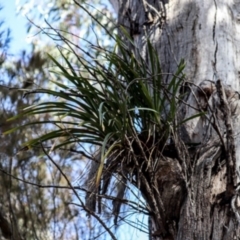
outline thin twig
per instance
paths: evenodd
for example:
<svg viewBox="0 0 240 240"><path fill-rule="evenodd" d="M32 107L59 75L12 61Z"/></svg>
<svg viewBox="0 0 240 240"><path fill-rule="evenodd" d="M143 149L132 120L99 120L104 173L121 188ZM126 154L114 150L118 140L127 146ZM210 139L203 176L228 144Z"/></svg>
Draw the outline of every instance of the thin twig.
<svg viewBox="0 0 240 240"><path fill-rule="evenodd" d="M99 222L109 234L112 238L113 240L117 240L116 238L109 228L104 222L95 212L91 211L87 208L86 207L83 202L79 196L79 195L76 190L72 185L65 173L63 172L61 168L52 158L47 152L44 148L42 144L41 143L42 149L45 154L53 164L60 172L64 178L65 179L72 190L81 204L81 207L90 215L96 218Z"/></svg>

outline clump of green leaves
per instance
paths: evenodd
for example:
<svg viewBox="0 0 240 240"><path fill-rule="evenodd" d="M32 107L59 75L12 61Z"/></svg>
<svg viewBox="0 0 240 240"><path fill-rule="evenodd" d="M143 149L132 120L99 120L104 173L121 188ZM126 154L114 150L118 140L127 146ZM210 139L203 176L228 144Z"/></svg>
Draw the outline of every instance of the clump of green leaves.
<svg viewBox="0 0 240 240"><path fill-rule="evenodd" d="M150 62L147 64L145 60L139 54L135 46L132 52L127 48L122 40L117 36L115 48L111 51L104 49L99 46L91 46L89 53L82 49L84 54L80 56L76 54L81 67L77 69L71 64L66 56L60 51L61 56L66 64L63 65L51 56L49 56L56 66L58 70L53 72L61 77L63 81L55 81L56 90L48 89L37 89L26 94L36 93L45 94L55 98L53 102L46 100L35 105L25 108L22 113L8 120L10 121L24 116L47 115L51 118L35 121L33 120L22 126L19 126L6 132L9 133L20 128L25 128L39 124L43 125L50 124L55 128L46 133L31 140L24 145L30 148L44 142L54 139L62 139L54 147L55 149L69 144L78 143L88 143L100 146L102 148L101 155L101 163L98 174L98 182L102 171L104 160L108 156L116 149L120 149L124 147L126 139L130 140L135 138L139 135L152 136L161 135L163 139L163 145L166 142L172 129L178 105L178 90L180 85L184 79L184 65L183 61L180 62L177 70L168 84L163 83L163 77L159 60L158 55L154 48L148 40L147 45L147 49Z"/></svg>

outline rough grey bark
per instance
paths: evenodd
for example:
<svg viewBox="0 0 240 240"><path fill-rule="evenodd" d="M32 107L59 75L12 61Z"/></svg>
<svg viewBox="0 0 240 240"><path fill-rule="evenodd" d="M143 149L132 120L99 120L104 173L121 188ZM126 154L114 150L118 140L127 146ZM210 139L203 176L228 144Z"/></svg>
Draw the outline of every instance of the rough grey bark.
<svg viewBox="0 0 240 240"><path fill-rule="evenodd" d="M150 211L151 219L150 239L177 239L181 240L204 239L240 239L238 186L239 180L240 144L239 93L240 66L238 57L240 50L240 1L235 0L217 0L213 1L205 0L157 0L119 0L118 7L119 24L128 29L131 37L141 51L141 55L147 60L146 39L149 38L158 51L164 73L174 73L180 60L185 59L186 87L190 93L179 111L179 115L183 118L191 116L200 110L207 112L206 117L196 118L187 122L180 131L180 135L174 137L172 155L166 152L164 158L159 160L158 170L154 174L154 178L149 185L147 176L141 180L140 188L152 211ZM170 75L166 74L164 81L168 82Z"/></svg>

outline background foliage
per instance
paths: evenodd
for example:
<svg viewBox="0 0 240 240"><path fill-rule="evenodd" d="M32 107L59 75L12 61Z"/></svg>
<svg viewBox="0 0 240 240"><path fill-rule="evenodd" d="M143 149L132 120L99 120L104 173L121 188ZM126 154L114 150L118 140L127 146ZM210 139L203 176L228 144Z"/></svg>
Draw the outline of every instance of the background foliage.
<svg viewBox="0 0 240 240"><path fill-rule="evenodd" d="M59 185L65 186L66 182L57 168L51 164L40 148L35 148L28 151L22 148L22 144L30 139L47 131L48 125L43 126L32 126L23 130L19 130L9 135L1 135L0 151L1 155L1 195L0 205L2 222L8 224L8 228L2 224L1 229L7 229L6 233L2 232L2 236L9 237L13 227L15 239L89 239L102 232L101 226L94 227L79 207L74 205L74 197L70 189L58 189ZM17 2L19 14L24 14L30 20L26 30L31 37L31 51L23 49L20 57L9 55L10 30L6 28L8 23L1 23L0 35L1 71L1 126L1 133L15 126L26 123L27 119L21 119L11 122L6 121L9 117L16 116L23 108L36 103L43 97L40 93L26 97L22 95L28 90L45 86L54 88L49 81L49 69L53 69L53 65L49 60L46 53L60 59L58 48L64 49L64 42L55 42L45 35L53 37L49 31L48 26L52 25L76 44L79 44L79 36L89 37L90 30L99 31L85 12L72 1L46 1L42 2L36 1ZM72 183L78 186L82 179L82 173L86 166L86 157L79 153L68 150L53 151L53 158L61 167ZM113 21L111 6L95 1L95 8L85 5L104 24L110 26L109 22ZM87 149L90 157L94 149ZM59 80L54 74L50 79ZM74 63L68 50L68 58ZM39 26L33 24L38 22ZM71 34L65 32L67 29ZM47 119L48 115L42 117Z"/></svg>

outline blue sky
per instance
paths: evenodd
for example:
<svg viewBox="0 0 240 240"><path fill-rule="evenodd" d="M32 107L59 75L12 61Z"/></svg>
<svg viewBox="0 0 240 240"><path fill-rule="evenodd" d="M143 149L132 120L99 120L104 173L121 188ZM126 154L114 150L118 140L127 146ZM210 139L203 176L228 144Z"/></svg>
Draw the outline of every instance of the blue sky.
<svg viewBox="0 0 240 240"><path fill-rule="evenodd" d="M0 5L3 6L3 10L1 12L0 19L5 21L5 25L3 26L10 28L12 40L10 44L10 53L14 54L18 54L21 50L28 48L28 45L26 41L27 34L26 31L26 24L28 20L24 16L20 15L16 16L16 11L15 0L8 0L6 1L0 1Z"/></svg>

